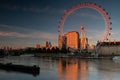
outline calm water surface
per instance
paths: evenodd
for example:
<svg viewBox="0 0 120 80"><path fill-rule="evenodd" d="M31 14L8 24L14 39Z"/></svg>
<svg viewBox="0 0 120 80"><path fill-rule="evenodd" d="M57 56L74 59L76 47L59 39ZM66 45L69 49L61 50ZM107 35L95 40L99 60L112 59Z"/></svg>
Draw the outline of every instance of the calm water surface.
<svg viewBox="0 0 120 80"><path fill-rule="evenodd" d="M40 66L40 74L36 76L29 74L22 73L16 72L7 71L3 70L0 70L0 80L120 80L120 61L118 60L93 60L77 59L73 58L65 59L61 59L43 58L38 58L30 56L20 56L16 57L12 57L0 58L0 62L5 63L11 62L15 64L31 65L36 65Z"/></svg>

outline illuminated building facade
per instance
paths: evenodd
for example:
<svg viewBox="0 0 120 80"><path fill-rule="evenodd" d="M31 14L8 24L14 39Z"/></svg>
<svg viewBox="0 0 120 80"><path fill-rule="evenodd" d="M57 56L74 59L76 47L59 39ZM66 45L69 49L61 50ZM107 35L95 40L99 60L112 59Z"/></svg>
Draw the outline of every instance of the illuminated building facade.
<svg viewBox="0 0 120 80"><path fill-rule="evenodd" d="M40 44L36 44L36 48L40 48Z"/></svg>
<svg viewBox="0 0 120 80"><path fill-rule="evenodd" d="M58 38L58 44L59 48L63 48L63 47L67 48L71 47L69 48L75 48L76 49L80 48L83 49L87 49L88 43L88 38L86 37L85 30L84 26L82 24L81 29L81 34L79 39L79 33L77 31L73 31L67 32L66 35L65 33L63 37L63 35L59 35Z"/></svg>
<svg viewBox="0 0 120 80"><path fill-rule="evenodd" d="M87 48L88 40L86 37L82 37L81 39L80 37L80 48L82 49L86 49Z"/></svg>
<svg viewBox="0 0 120 80"><path fill-rule="evenodd" d="M88 40L85 33L85 29L83 25L81 26L81 30L80 43L80 48L82 49L86 49L87 48Z"/></svg>
<svg viewBox="0 0 120 80"><path fill-rule="evenodd" d="M65 34L66 40L66 48L70 48L68 47L73 48L74 48L78 49L79 47L79 33L75 31L71 31Z"/></svg>
<svg viewBox="0 0 120 80"><path fill-rule="evenodd" d="M64 36L60 35L58 37L58 44L59 48L62 48L63 46L63 37Z"/></svg>

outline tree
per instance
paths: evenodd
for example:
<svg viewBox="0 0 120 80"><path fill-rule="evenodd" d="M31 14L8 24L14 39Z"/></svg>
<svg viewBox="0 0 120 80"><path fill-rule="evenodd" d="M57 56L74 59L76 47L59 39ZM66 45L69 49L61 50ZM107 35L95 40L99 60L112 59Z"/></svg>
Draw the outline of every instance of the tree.
<svg viewBox="0 0 120 80"><path fill-rule="evenodd" d="M42 51L44 53L46 53L46 48L43 48Z"/></svg>
<svg viewBox="0 0 120 80"><path fill-rule="evenodd" d="M55 53L55 49L56 48L52 47L51 52L54 53Z"/></svg>
<svg viewBox="0 0 120 80"><path fill-rule="evenodd" d="M65 48L61 48L61 51L59 52L63 53L67 53L67 49Z"/></svg>
<svg viewBox="0 0 120 80"><path fill-rule="evenodd" d="M46 53L51 53L51 51L49 47L46 51Z"/></svg>

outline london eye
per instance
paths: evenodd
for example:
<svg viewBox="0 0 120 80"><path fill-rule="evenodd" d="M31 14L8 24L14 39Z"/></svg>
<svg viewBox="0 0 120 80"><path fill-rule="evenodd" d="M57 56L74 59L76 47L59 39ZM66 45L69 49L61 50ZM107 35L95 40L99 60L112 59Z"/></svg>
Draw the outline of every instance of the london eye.
<svg viewBox="0 0 120 80"><path fill-rule="evenodd" d="M109 26L113 23L110 21L110 17L108 16L108 12L104 11L106 10L100 6L95 4L96 3L80 3L78 4L73 6L67 10L66 11L62 17L61 18L59 22L58 28L59 36L63 36L64 34L63 33L63 29L64 23L67 17L76 10L84 8L90 8L95 10L101 14L105 23L105 30L103 34L102 41L108 40L108 37L111 35L110 30L111 30L113 29Z"/></svg>

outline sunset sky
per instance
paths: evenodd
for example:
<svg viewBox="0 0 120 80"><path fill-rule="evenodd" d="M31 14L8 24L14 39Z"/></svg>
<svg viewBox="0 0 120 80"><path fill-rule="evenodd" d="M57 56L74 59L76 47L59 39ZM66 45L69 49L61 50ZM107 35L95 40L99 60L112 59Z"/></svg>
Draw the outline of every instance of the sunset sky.
<svg viewBox="0 0 120 80"><path fill-rule="evenodd" d="M58 26L60 19L63 15L66 10L77 4L84 2L92 2L102 6L111 18L112 26L111 24L112 29L110 39L113 40L120 40L120 17L120 13L119 9L120 5L119 6L120 1L118 0L72 0L0 0L0 47L9 46L13 47L14 48L33 47L35 47L36 43L40 43L42 46L44 41L50 41L53 45L57 45L58 37ZM75 11L70 15L67 18L63 27L63 32L65 33L69 31L77 31L80 33L81 33L80 28L81 25L84 25L86 34L87 38L88 36L89 43L91 43L93 44L102 37L103 34L105 29L105 22L101 14L97 11L93 9L89 8L83 8Z"/></svg>

